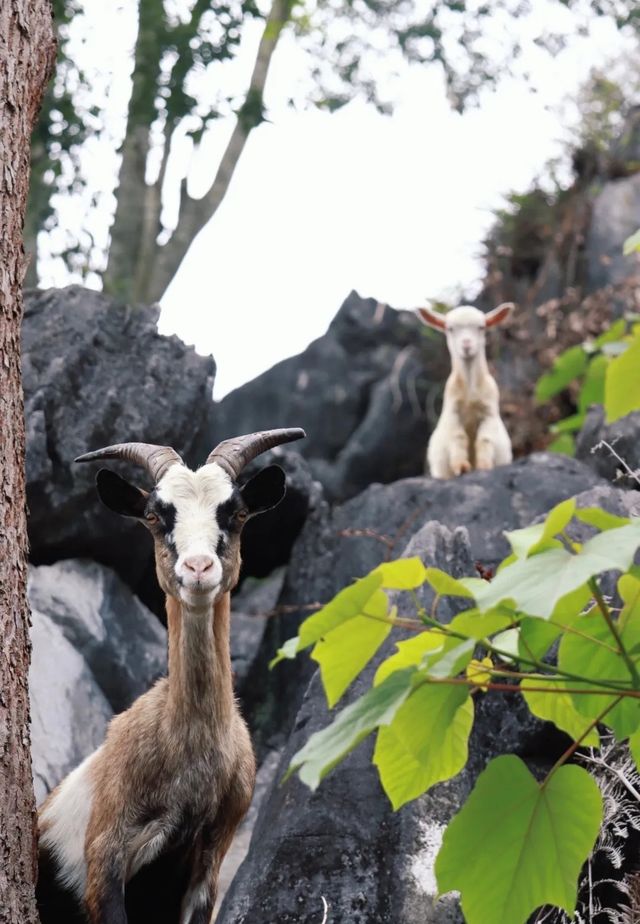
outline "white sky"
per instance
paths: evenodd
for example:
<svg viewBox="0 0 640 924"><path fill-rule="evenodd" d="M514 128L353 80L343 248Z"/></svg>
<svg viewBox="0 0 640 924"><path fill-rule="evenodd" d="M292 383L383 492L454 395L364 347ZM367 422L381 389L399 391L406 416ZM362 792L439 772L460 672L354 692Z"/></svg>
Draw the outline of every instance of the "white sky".
<svg viewBox="0 0 640 924"><path fill-rule="evenodd" d="M480 277L479 245L491 222L491 210L501 205L504 192L525 190L551 157L560 156L571 114L560 105L585 80L590 68L619 53L624 44L610 21L594 21L589 33L553 59L534 51L524 62L532 74L535 93L517 80L504 81L496 93L485 94L482 106L461 116L449 109L437 68L410 68L394 90L397 102L394 116L384 117L358 101L333 114L293 110L281 104L301 74L300 54L292 41L281 42L267 88L268 121L252 133L225 200L212 221L197 238L162 302L161 333L174 333L216 359L218 370L214 394L218 398L288 355L298 352L324 331L351 288L397 307L415 307L429 297L445 297L463 289L472 292ZM190 162L190 188L197 194L205 191L232 125L221 120L189 162L189 145L173 159L177 169ZM234 79L242 86L252 62L253 47L246 47L235 67ZM59 274L44 275L43 283L62 284ZM103 27L94 39L108 49ZM547 4L537 5L546 26ZM255 47L257 31L248 40Z"/></svg>

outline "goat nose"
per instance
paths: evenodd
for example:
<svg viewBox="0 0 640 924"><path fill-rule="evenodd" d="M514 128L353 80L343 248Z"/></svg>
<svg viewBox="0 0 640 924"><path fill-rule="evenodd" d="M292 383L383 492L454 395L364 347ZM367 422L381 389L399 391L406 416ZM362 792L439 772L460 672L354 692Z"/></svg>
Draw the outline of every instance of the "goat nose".
<svg viewBox="0 0 640 924"><path fill-rule="evenodd" d="M210 556L202 555L195 555L184 560L184 567L198 579L203 578L212 567L214 563L212 558Z"/></svg>

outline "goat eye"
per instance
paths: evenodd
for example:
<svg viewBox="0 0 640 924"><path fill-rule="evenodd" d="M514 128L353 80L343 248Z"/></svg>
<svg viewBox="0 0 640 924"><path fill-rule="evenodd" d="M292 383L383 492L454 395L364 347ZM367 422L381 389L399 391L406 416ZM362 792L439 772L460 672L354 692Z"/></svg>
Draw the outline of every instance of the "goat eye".
<svg viewBox="0 0 640 924"><path fill-rule="evenodd" d="M249 511L246 509L242 509L237 511L235 515L235 519L240 523L244 523L247 519L249 515Z"/></svg>
<svg viewBox="0 0 640 924"><path fill-rule="evenodd" d="M153 525L159 522L159 518L156 514L152 513L150 513L145 515L145 521L149 524Z"/></svg>

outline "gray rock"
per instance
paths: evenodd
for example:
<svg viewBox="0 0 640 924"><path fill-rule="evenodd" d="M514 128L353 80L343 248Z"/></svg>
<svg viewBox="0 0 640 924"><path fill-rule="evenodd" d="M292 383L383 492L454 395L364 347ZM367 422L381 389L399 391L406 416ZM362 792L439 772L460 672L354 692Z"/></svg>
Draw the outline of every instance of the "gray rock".
<svg viewBox="0 0 640 924"><path fill-rule="evenodd" d="M236 691L242 700L245 681L252 668L262 642L267 623L277 602L284 580L285 572L281 567L266 579L246 578L240 591L233 596L232 603L231 636L230 641L232 666L234 675Z"/></svg>
<svg viewBox="0 0 640 924"><path fill-rule="evenodd" d="M582 460L603 478L623 486L640 489L640 411L636 411L608 425L604 422L604 409L600 406L594 406L589 411L576 442L576 457ZM597 448L603 439L611 446L632 471L638 471L638 480L626 475L622 463L604 446Z"/></svg>
<svg viewBox="0 0 640 924"><path fill-rule="evenodd" d="M50 566L31 567L29 579L29 597L32 607L44 614L57 625L68 641L86 661L102 691L115 712L126 709L136 697L147 690L158 677L166 674L166 632L155 616L137 599L115 573L101 565L85 560L66 560Z"/></svg>
<svg viewBox="0 0 640 924"><path fill-rule="evenodd" d="M637 230L640 223L640 172L636 174L607 182L603 187L593 203L592 217L586 243L587 286L590 291L622 282L633 276L640 277L640 254L623 255L623 242Z"/></svg>
<svg viewBox="0 0 640 924"><path fill-rule="evenodd" d="M332 499L343 499L361 490L373 479L386 482L423 472L427 437L437 418L437 406L448 370L448 360L444 339L426 329L411 311L396 311L372 299L362 299L353 291L343 304L325 335L313 342L302 354L287 359L227 396L211 410L210 443L233 435L265 427L265 421L276 421L278 426L305 426L308 438L290 447L309 460L314 475L321 480Z"/></svg>
<svg viewBox="0 0 640 924"><path fill-rule="evenodd" d="M112 711L85 661L68 640L59 626L48 616L34 609L32 613L32 657L29 677L31 708L31 740L34 784L38 805L47 793L90 753L102 743Z"/></svg>
<svg viewBox="0 0 640 924"><path fill-rule="evenodd" d="M203 425L209 410L215 366L211 358L200 357L176 337L162 337L157 332L158 307L131 309L99 293L77 286L26 293L23 332L23 376L27 433L27 492L29 508L29 531L32 557L38 564L75 556L92 557L116 569L133 587L145 578L151 555L151 540L136 525L101 508L94 487L97 465L73 465L73 459L86 451L126 440L171 444L191 462L201 463L206 453ZM146 477L140 470L122 468L143 485Z"/></svg>

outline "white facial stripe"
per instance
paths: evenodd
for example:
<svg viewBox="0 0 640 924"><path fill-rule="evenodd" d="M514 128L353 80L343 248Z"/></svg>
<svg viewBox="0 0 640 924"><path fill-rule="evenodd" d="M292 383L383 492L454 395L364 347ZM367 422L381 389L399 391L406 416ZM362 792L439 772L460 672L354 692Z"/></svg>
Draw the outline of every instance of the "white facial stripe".
<svg viewBox="0 0 640 924"><path fill-rule="evenodd" d="M215 556L220 532L217 521L216 512L219 506L231 497L233 490L233 484L229 475L215 463L211 463L194 472L185 467L176 465L170 468L159 483L156 490L159 498L162 502L173 506L176 513L175 524L172 538L180 561L189 556L202 555Z"/></svg>

